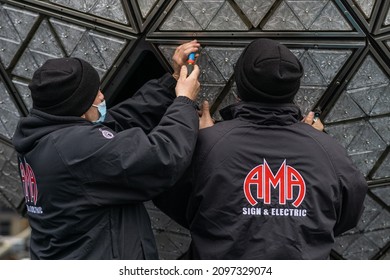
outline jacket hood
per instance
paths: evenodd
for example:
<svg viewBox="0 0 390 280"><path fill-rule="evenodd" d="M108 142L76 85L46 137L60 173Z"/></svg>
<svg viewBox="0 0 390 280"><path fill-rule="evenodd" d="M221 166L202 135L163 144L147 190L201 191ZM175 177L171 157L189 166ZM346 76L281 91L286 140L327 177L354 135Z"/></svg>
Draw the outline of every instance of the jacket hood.
<svg viewBox="0 0 390 280"><path fill-rule="evenodd" d="M299 107L294 104L290 103L274 104L267 103L245 102L241 102L228 106L219 111L224 120L229 120L233 119L238 118L255 123L265 125L290 125L298 122L302 120L302 115Z"/></svg>
<svg viewBox="0 0 390 280"><path fill-rule="evenodd" d="M41 139L54 131L71 126L75 125L75 123L80 124L88 125L90 122L80 117L67 117L57 116L51 115L35 109L32 109L29 115L20 119L19 123L12 140L14 146L16 151L23 154L29 152L39 141Z"/></svg>

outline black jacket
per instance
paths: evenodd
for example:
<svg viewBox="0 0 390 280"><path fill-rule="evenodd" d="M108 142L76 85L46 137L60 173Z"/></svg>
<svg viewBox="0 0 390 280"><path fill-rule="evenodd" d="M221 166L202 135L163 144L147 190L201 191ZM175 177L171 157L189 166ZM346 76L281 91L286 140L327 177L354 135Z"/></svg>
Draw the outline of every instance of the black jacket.
<svg viewBox="0 0 390 280"><path fill-rule="evenodd" d="M143 202L151 199L174 184L188 166L195 146L199 122L194 102L184 97L175 98L174 88L176 81L168 74L159 79L151 81L144 86L131 98L109 110L104 124L94 124L80 117L61 117L49 115L33 109L29 115L21 120L13 140L18 155L30 224L32 229L31 240L31 259L158 259L155 242L148 215L144 207Z"/></svg>
<svg viewBox="0 0 390 280"><path fill-rule="evenodd" d="M216 124L212 127L200 131L192 167L175 187L155 200L156 205L181 224L190 230L192 241L188 257L198 259L328 259L335 236L355 226L361 216L363 202L367 189L366 180L354 166L347 155L344 148L328 135L300 121L301 117L298 107L292 104L276 105L249 103L240 103L226 108L220 113L225 121Z"/></svg>

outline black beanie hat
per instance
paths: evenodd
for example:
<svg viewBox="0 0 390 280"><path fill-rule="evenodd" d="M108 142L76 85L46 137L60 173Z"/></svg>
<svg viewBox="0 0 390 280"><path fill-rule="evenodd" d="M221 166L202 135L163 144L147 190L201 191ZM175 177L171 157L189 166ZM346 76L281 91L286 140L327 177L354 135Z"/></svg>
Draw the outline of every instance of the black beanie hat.
<svg viewBox="0 0 390 280"><path fill-rule="evenodd" d="M249 101L271 103L291 103L300 86L300 80L303 74L303 67L295 55L286 47L273 40L267 39L257 39L248 45L239 58L235 67L235 78L239 97L244 101Z"/></svg>
<svg viewBox="0 0 390 280"><path fill-rule="evenodd" d="M60 58L47 60L40 68L35 71L31 82L29 86L31 92L33 103L33 108L53 115L64 116L82 116L91 106L98 93L100 85L100 79L96 70L87 62L78 58Z"/></svg>

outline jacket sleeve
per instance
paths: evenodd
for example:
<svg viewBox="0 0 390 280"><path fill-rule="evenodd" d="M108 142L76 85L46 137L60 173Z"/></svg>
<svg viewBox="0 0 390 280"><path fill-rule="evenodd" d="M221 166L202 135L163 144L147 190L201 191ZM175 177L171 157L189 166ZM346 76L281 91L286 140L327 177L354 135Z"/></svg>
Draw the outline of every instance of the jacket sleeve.
<svg viewBox="0 0 390 280"><path fill-rule="evenodd" d="M334 231L335 236L339 235L357 225L361 217L364 208L363 204L368 188L367 182L362 174L355 166L343 148L339 148L339 151L336 150L334 162L339 179L339 198L336 209L338 219L335 224Z"/></svg>
<svg viewBox="0 0 390 280"><path fill-rule="evenodd" d="M176 222L182 226L188 229L189 225L186 216L187 208L189 201L190 194L193 188L192 168L190 166L186 171L177 183L171 188L160 195L153 199L153 203L164 213Z"/></svg>
<svg viewBox="0 0 390 280"><path fill-rule="evenodd" d="M175 93L176 80L171 75L167 73L159 79L155 79L148 82L137 91L133 96L109 109L106 118L105 122L109 127L113 127L115 131L119 132L132 127L141 127L147 134L158 124L165 112L176 96Z"/></svg>
<svg viewBox="0 0 390 280"><path fill-rule="evenodd" d="M223 139L227 131L230 131L231 127L234 123L229 124L225 122L225 124L222 128L216 124L211 128L206 128L199 131L198 139L190 168L187 169L185 173L175 186L162 194L153 200L154 204L163 212L183 227L189 229L195 216L201 212L200 206L204 198L203 196L206 185L205 182L210 174L210 166L208 165L211 161L210 156L211 151L220 140Z"/></svg>
<svg viewBox="0 0 390 280"><path fill-rule="evenodd" d="M76 161L69 160L68 165L74 175L83 182L82 186L90 202L95 205L109 205L148 201L174 185L189 166L195 146L199 128L198 114L192 101L184 97L178 97L169 108L159 124L148 135L141 128L132 128L115 134L112 139L99 139L98 149L90 154L86 153L85 157ZM95 128L97 134L103 129Z"/></svg>

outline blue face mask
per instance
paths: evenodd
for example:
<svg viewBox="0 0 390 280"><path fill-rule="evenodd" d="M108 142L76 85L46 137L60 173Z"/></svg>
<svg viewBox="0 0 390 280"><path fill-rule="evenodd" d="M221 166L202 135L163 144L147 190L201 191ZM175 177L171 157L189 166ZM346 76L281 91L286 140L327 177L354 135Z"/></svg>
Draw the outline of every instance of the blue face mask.
<svg viewBox="0 0 390 280"><path fill-rule="evenodd" d="M95 124L103 122L105 120L106 112L107 108L106 110L106 102L104 101L102 102L98 105L94 105L94 103L92 106L97 108L100 116L98 120L92 122Z"/></svg>

